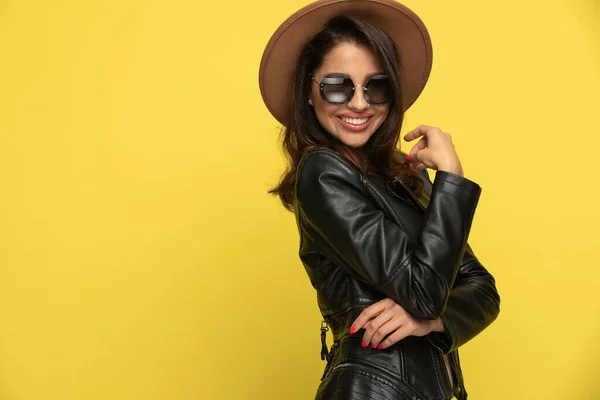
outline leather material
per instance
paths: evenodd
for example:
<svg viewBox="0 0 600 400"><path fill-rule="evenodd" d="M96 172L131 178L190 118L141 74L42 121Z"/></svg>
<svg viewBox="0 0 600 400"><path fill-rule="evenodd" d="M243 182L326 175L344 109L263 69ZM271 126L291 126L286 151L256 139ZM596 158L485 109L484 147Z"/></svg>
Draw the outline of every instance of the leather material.
<svg viewBox="0 0 600 400"><path fill-rule="evenodd" d="M454 395L461 400L466 397L457 349L492 323L498 315L500 301L494 279L480 263L467 243L468 236L481 191L480 186L466 178L448 172L438 171L434 182L427 180L427 193L419 199L399 180L387 181L379 177L364 174L337 154L328 150L317 150L305 156L298 167L294 207L300 238L299 256L317 293L317 303L324 318L333 333L334 343L316 399L391 399L448 400ZM362 331L349 335L350 325L364 308L387 297L392 299L417 319L442 319L446 331L421 337L408 337L387 349L379 350L361 347ZM455 385L451 387L441 354L449 354Z"/></svg>

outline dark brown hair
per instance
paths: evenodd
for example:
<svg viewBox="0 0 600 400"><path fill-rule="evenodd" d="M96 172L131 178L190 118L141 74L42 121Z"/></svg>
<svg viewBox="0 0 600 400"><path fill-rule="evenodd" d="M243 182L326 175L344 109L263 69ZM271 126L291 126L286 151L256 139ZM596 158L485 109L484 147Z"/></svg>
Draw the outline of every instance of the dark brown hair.
<svg viewBox="0 0 600 400"><path fill-rule="evenodd" d="M423 178L405 162L405 154L401 153L397 147L404 114L403 99L400 87L400 55L394 41L383 31L374 25L346 16L338 16L328 21L323 30L306 45L300 55L292 80L290 108L288 126L282 129L282 147L289 164L282 176L279 184L268 192L279 196L285 208L292 211L297 167L302 157L314 150L326 148L335 151L366 174L376 174L388 179L400 179L419 195L423 192L424 184ZM380 61L384 71L389 77L393 90L393 94L388 114L385 120L365 145L359 148L352 148L344 144L325 130L318 121L313 108L308 103L307 99L311 89L311 74L322 64L324 56L334 47L342 43L351 43L371 49Z"/></svg>

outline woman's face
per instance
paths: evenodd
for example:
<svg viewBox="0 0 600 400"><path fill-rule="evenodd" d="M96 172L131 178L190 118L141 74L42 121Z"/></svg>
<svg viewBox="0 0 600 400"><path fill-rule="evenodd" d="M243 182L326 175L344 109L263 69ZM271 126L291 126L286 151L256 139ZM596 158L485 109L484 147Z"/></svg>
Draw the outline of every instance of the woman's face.
<svg viewBox="0 0 600 400"><path fill-rule="evenodd" d="M339 105L331 104L321 98L319 84L313 80L311 84L311 92L309 96L320 124L332 135L348 146L357 148L363 146L383 123L389 110L389 103L382 105L372 105L365 100L363 86L371 76L384 73L379 61L370 49L350 43L343 43L334 47L324 58L322 65L312 73L315 81L321 82L323 78L330 74L337 73L348 75L356 85L362 85L356 88L352 97L348 103Z"/></svg>

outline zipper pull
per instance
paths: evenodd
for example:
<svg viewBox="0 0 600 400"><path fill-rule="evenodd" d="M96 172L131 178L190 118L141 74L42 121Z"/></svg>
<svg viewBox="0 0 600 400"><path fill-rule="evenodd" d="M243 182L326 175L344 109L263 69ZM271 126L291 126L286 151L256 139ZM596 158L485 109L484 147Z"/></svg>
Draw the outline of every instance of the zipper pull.
<svg viewBox="0 0 600 400"><path fill-rule="evenodd" d="M321 360L325 360L327 358L328 354L328 350L326 342L326 333L329 329L324 319L321 323L321 329L320 327L321 333L321 342L322 346L321 351Z"/></svg>

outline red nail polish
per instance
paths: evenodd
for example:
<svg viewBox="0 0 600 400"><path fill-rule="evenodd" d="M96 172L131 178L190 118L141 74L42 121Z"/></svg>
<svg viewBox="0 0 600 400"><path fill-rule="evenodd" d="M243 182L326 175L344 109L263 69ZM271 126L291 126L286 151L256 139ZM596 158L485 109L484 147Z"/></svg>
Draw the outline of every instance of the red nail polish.
<svg viewBox="0 0 600 400"><path fill-rule="evenodd" d="M363 340L361 344L364 349L367 345Z"/></svg>
<svg viewBox="0 0 600 400"><path fill-rule="evenodd" d="M382 349L382 345L380 345L376 347L378 348L376 349L380 349L381 350Z"/></svg>
<svg viewBox="0 0 600 400"><path fill-rule="evenodd" d="M356 332L356 328L353 326L352 326L349 331L350 334L354 334Z"/></svg>
<svg viewBox="0 0 600 400"><path fill-rule="evenodd" d="M375 345L373 344L372 343L371 348L375 349Z"/></svg>
<svg viewBox="0 0 600 400"><path fill-rule="evenodd" d="M410 163L411 161L411 157L412 156L408 155L407 154L406 161Z"/></svg>

